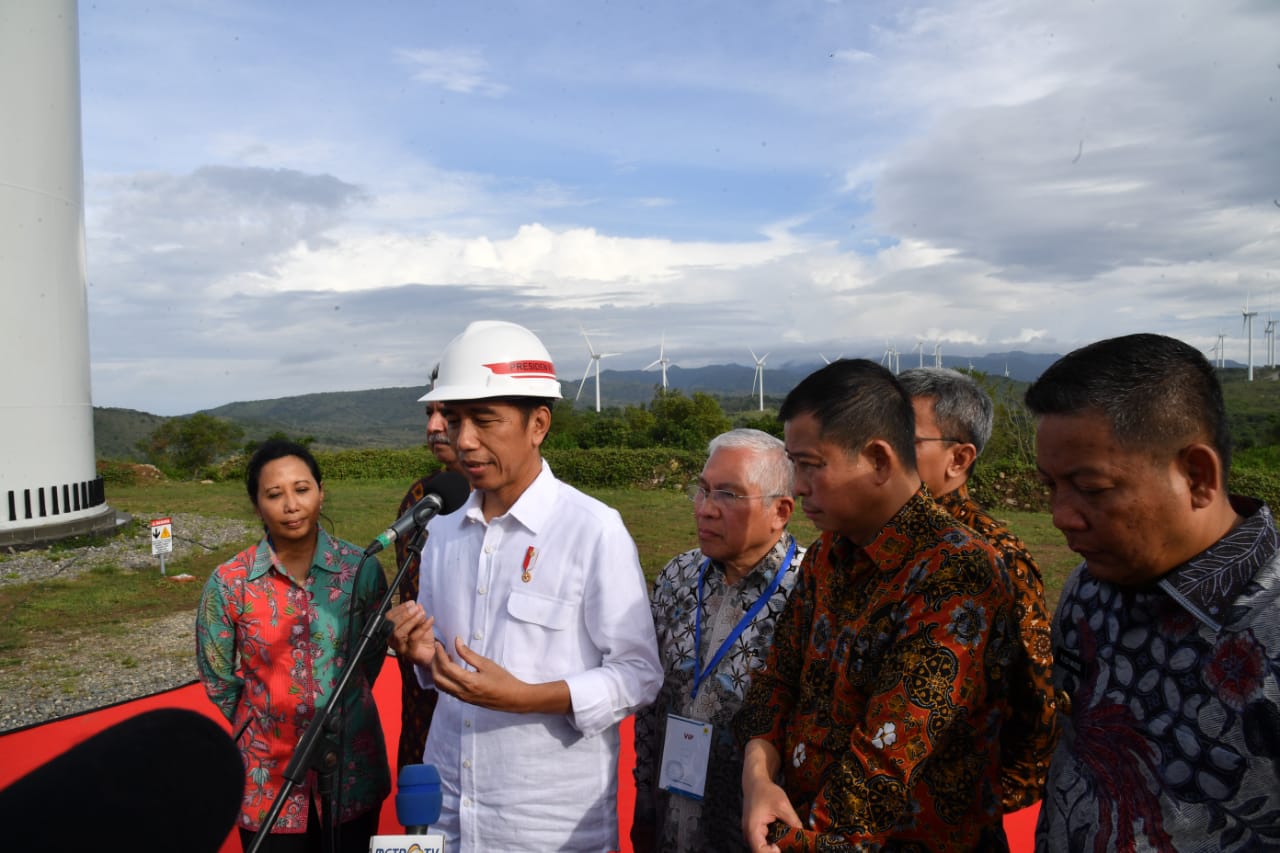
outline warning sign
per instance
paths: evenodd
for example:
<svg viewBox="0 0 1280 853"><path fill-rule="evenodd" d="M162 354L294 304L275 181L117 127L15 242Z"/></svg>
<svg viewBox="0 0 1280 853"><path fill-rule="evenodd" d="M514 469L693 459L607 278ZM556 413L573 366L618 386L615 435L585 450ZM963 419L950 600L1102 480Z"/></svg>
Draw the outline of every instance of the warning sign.
<svg viewBox="0 0 1280 853"><path fill-rule="evenodd" d="M152 541L152 556L162 555L172 553L173 549L172 526L171 518L152 519L150 525Z"/></svg>

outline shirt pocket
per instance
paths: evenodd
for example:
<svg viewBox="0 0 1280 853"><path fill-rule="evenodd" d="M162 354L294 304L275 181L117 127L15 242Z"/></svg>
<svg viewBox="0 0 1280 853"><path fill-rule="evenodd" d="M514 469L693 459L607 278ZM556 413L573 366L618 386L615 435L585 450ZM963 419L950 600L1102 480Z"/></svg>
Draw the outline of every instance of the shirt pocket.
<svg viewBox="0 0 1280 853"><path fill-rule="evenodd" d="M519 676L544 681L559 677L574 670L573 662L580 656L571 648L578 633L570 630L577 620L579 602L514 590L509 596L506 609L510 619L506 628L503 650L505 668Z"/></svg>

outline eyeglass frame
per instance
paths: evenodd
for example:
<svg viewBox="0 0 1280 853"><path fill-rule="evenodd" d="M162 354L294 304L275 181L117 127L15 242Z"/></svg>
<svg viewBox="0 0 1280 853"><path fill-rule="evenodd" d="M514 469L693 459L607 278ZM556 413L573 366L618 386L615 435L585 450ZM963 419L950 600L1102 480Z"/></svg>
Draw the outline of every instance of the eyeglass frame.
<svg viewBox="0 0 1280 853"><path fill-rule="evenodd" d="M757 499L775 499L789 496L784 494L739 495L726 489L708 489L696 483L688 486L685 490L686 497L696 506L710 499L711 503L721 509L739 506L745 501Z"/></svg>

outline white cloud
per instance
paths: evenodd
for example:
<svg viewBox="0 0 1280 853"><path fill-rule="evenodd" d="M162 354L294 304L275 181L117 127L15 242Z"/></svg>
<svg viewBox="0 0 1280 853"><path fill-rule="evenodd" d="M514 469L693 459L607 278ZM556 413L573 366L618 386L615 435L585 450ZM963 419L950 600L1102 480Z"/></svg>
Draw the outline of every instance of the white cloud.
<svg viewBox="0 0 1280 853"><path fill-rule="evenodd" d="M474 94L490 97L500 97L508 91L508 87L488 79L489 67L481 52L475 49L461 48L431 49L421 48L401 50L398 55L402 61L411 66L413 80L460 94Z"/></svg>

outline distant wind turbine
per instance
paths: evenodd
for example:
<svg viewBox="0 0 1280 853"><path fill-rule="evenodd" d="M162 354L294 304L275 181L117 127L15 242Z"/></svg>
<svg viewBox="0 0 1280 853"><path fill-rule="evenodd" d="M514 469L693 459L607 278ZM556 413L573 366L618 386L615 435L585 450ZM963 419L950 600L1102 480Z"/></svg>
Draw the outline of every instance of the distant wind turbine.
<svg viewBox="0 0 1280 853"><path fill-rule="evenodd" d="M941 341L936 341L933 350L934 360L934 367L939 368L943 367L941 351Z"/></svg>
<svg viewBox="0 0 1280 853"><path fill-rule="evenodd" d="M1253 382L1253 357L1252 353L1253 333L1253 318L1259 313L1256 311L1250 312L1248 302L1248 293L1246 299L1246 303L1242 311L1242 331L1245 331L1247 335L1247 381Z"/></svg>
<svg viewBox="0 0 1280 853"><path fill-rule="evenodd" d="M753 379L752 392L755 392L758 386L759 392L759 410L764 411L763 379L764 365L769 353L761 357L757 357L753 350L749 350L755 363L755 373Z"/></svg>
<svg viewBox="0 0 1280 853"><path fill-rule="evenodd" d="M668 389L667 367L671 362L670 358L665 357L664 351L665 347L665 333L663 333L660 345L660 350L658 359L646 366L643 370L649 370L656 366L661 368L661 375L662 387L664 391Z"/></svg>
<svg viewBox="0 0 1280 853"><path fill-rule="evenodd" d="M582 334L587 344L590 355L589 361L581 383L575 398L575 402L579 399L586 382L594 366L595 376L595 410L598 414L601 410L600 361L604 358L617 355L620 353L597 353L594 349L586 332L582 329Z"/></svg>
<svg viewBox="0 0 1280 853"><path fill-rule="evenodd" d="M923 368L924 366L924 358L923 349L925 341L919 338L913 348L913 350L919 353L919 362L918 367Z"/></svg>
<svg viewBox="0 0 1280 853"><path fill-rule="evenodd" d="M1217 354L1217 367L1220 369L1225 368L1225 333L1220 331L1217 337L1217 343L1214 349Z"/></svg>
<svg viewBox="0 0 1280 853"><path fill-rule="evenodd" d="M834 359L828 358L821 352L819 354L825 364L830 364L834 361L838 361L843 357L842 353L837 355Z"/></svg>
<svg viewBox="0 0 1280 853"><path fill-rule="evenodd" d="M1275 349L1276 321L1269 316L1266 322L1264 333L1266 344L1266 365L1269 367L1275 367Z"/></svg>

